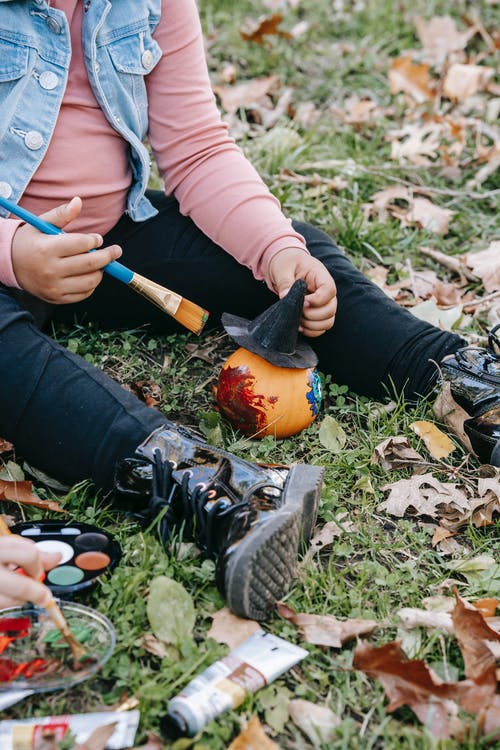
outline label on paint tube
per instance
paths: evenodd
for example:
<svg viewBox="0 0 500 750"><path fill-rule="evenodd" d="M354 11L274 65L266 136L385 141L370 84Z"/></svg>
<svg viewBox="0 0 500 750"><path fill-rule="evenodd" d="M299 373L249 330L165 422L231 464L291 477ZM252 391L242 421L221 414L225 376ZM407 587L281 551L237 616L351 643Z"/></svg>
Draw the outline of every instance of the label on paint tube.
<svg viewBox="0 0 500 750"><path fill-rule="evenodd" d="M76 743L85 743L96 728L109 724L116 724L114 732L106 744L107 750L119 750L133 746L140 717L140 712L136 710L117 712L105 712L37 718L22 720L0 721L0 750L31 750L37 746L41 739L49 733L57 740L62 740L68 731L74 735Z"/></svg>
<svg viewBox="0 0 500 750"><path fill-rule="evenodd" d="M227 709L239 707L249 693L253 693L271 682L300 661L307 655L307 651L276 636L259 630L222 659L212 665L200 675L193 679L169 704L169 718L186 734L192 736L202 729L208 722Z"/></svg>

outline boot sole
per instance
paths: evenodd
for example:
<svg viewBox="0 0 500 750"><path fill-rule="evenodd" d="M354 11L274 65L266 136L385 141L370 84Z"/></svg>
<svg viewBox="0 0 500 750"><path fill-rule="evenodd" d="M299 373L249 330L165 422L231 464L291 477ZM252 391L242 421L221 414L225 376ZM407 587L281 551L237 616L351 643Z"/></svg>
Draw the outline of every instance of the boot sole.
<svg viewBox="0 0 500 750"><path fill-rule="evenodd" d="M225 595L228 606L238 616L263 621L272 614L276 604L286 593L296 572L300 543L309 540L316 518L323 468L305 465L298 465L291 468L285 484L280 510L255 534L249 534L243 538L227 561L224 580Z"/></svg>

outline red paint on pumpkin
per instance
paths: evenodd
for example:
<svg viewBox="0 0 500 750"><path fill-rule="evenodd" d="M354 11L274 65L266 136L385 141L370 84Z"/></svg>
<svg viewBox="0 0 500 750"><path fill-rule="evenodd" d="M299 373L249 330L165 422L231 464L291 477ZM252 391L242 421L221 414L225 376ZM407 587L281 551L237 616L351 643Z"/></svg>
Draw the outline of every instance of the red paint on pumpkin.
<svg viewBox="0 0 500 750"><path fill-rule="evenodd" d="M278 438L296 434L309 425L315 419L319 406L320 394L313 394L313 383L319 378L314 368L300 369L278 367L241 347L230 356L223 366L220 374L216 391L216 400L221 410L231 423L245 434L257 437L272 435Z"/></svg>
<svg viewBox="0 0 500 750"><path fill-rule="evenodd" d="M256 383L255 379L246 366L231 367L228 360L223 370L224 376L218 380L217 400L226 415L233 425L245 432L252 434L266 426L266 419L265 396L254 392Z"/></svg>

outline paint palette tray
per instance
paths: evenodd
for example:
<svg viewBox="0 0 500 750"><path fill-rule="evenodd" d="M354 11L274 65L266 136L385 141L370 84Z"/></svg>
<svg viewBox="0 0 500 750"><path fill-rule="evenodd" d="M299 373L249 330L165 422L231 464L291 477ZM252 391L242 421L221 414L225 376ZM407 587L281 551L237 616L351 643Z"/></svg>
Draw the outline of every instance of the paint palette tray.
<svg viewBox="0 0 500 750"><path fill-rule="evenodd" d="M26 690L37 692L66 688L84 681L97 672L113 653L116 639L114 627L105 616L93 609L73 602L59 602L60 607L71 630L86 649L85 657L76 666L70 649L45 609L30 605L8 608L0 611L0 692L7 690Z"/></svg>
<svg viewBox="0 0 500 750"><path fill-rule="evenodd" d="M32 540L42 552L55 552L60 554L60 561L56 566L47 572L44 582L56 596L64 598L83 592L93 587L101 576L112 569L121 558L121 547L106 531L92 525L83 523L65 523L53 521L22 522L10 528L13 533Z"/></svg>

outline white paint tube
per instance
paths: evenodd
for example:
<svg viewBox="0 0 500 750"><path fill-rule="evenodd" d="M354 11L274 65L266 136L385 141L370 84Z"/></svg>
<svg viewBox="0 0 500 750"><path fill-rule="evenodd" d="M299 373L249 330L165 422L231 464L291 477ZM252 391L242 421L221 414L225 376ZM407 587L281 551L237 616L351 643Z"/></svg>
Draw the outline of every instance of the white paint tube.
<svg viewBox="0 0 500 750"><path fill-rule="evenodd" d="M193 736L198 732L211 720L227 709L239 707L249 693L253 693L270 683L304 658L309 653L301 648L269 633L259 630L223 658L209 667L201 674L188 683L181 693L170 701L167 715L162 722L162 729L166 735L172 738L180 736Z"/></svg>
<svg viewBox="0 0 500 750"><path fill-rule="evenodd" d="M113 733L106 743L107 750L119 750L133 745L141 714L136 710L129 711L115 711L35 718L22 720L12 720L0 721L0 750L31 750L43 741L43 736L51 736L60 742L69 731L74 735L78 743L84 743L98 727L110 724L115 724Z"/></svg>

